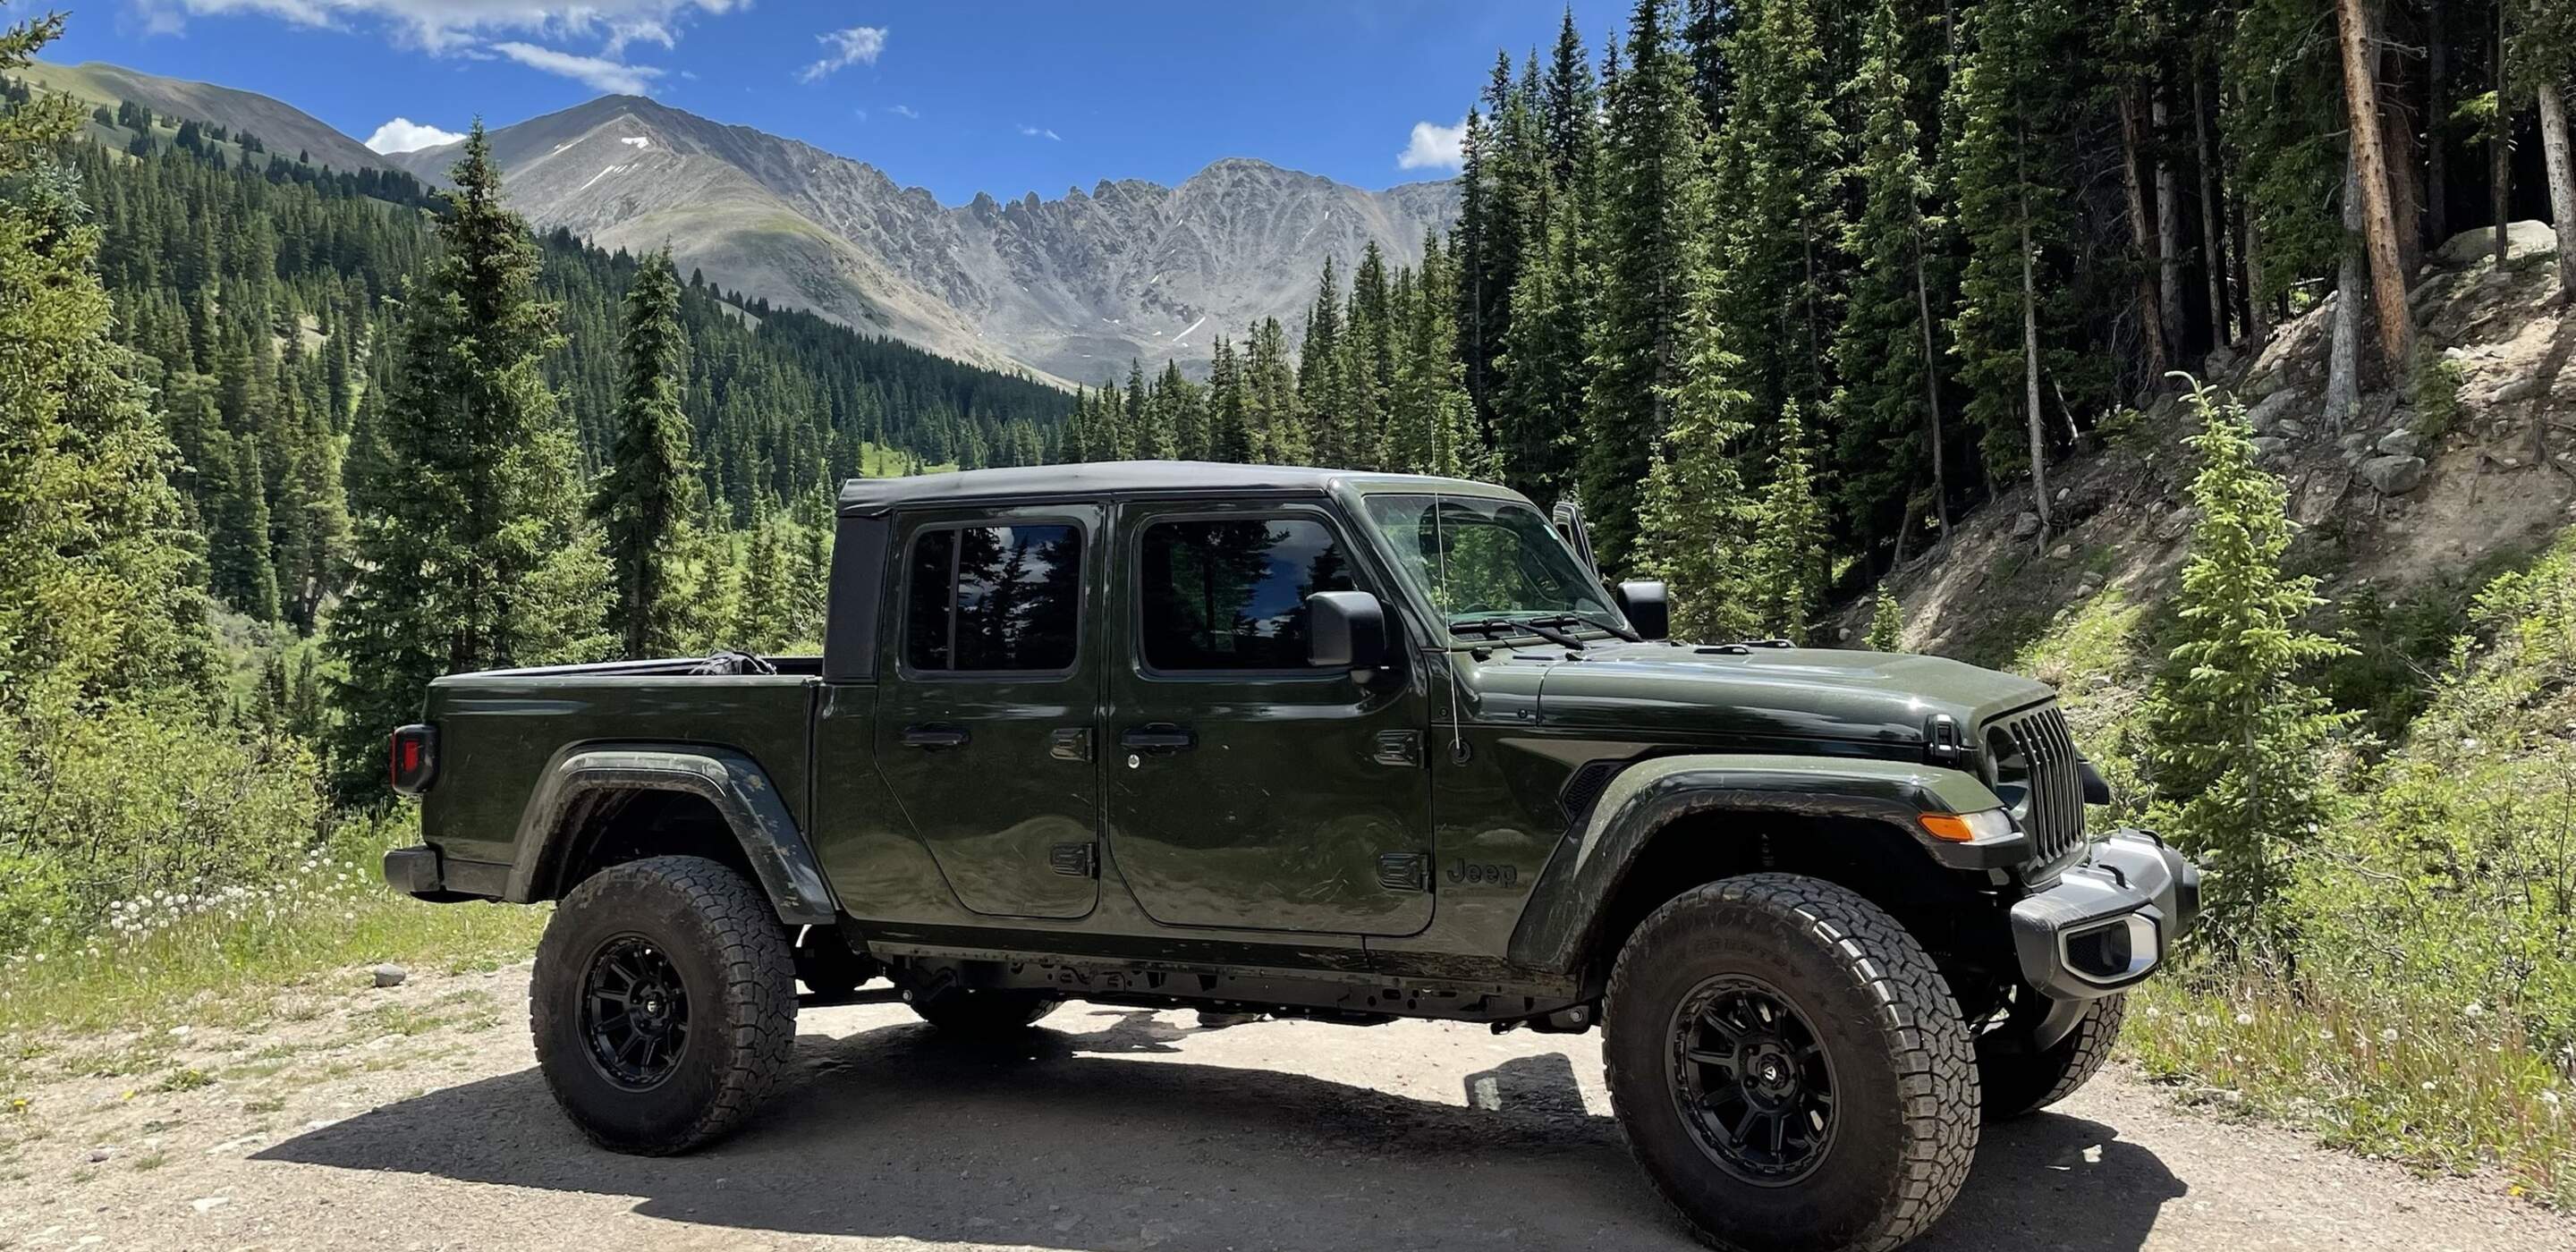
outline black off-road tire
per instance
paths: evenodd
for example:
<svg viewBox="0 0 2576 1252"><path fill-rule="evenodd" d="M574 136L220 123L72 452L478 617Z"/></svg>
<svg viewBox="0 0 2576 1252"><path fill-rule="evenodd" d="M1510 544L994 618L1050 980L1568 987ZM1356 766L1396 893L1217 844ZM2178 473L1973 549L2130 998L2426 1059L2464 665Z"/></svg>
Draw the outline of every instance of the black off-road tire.
<svg viewBox="0 0 2576 1252"><path fill-rule="evenodd" d="M1047 992L1015 989L976 990L951 988L926 997L907 998L910 1009L945 1034L968 1040L1002 1038L1021 1032L1060 1007L1061 999Z"/></svg>
<svg viewBox="0 0 2576 1252"><path fill-rule="evenodd" d="M531 985L531 1027L542 1072L559 1105L588 1138L612 1151L666 1156L691 1150L737 1129L769 1093L793 1055L797 1006L789 935L760 891L722 863L698 857L662 856L615 865L583 881L561 901L538 948ZM619 1080L595 1051L585 1004L594 963L615 949L640 950L639 941L673 973L686 998L686 1033L669 1054L668 1071L646 1085Z"/></svg>
<svg viewBox="0 0 2576 1252"><path fill-rule="evenodd" d="M2125 995L2112 995L2092 1001L2074 1029L2053 1047L2036 1051L2015 1045L2008 1026L1979 1036L1976 1043L1977 1065L1984 1097L1984 1117L1989 1124L2026 1116L2067 1098L2093 1077L2108 1059L2125 1017Z"/></svg>
<svg viewBox="0 0 2576 1252"><path fill-rule="evenodd" d="M1613 968L1604 1005L1606 1079L1616 1115L1649 1182L1705 1245L1748 1252L1885 1252L1919 1235L1944 1213L1967 1177L1979 1135L1979 1094L1970 1036L1952 992L1929 956L1894 918L1847 888L1795 874L1764 873L1722 880L1690 890L1653 911L1629 936ZM1750 1177L1705 1141L1683 1111L1685 1075L1705 1073L1682 1057L1707 1016L1681 1022L1682 1012L1719 988L1759 986L1801 1019L1812 1065L1830 1065L1831 1116L1802 1168Z"/></svg>

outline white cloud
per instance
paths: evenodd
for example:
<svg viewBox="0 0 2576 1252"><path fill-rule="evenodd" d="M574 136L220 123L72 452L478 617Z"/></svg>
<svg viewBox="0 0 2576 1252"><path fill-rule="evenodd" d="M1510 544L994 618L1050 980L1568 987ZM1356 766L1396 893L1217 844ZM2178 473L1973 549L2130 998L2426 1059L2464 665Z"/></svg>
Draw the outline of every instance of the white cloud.
<svg viewBox="0 0 2576 1252"><path fill-rule="evenodd" d="M431 125L415 123L399 115L380 126L364 143L367 148L381 154L405 153L456 142L466 137L462 134L447 131Z"/></svg>
<svg viewBox="0 0 2576 1252"><path fill-rule="evenodd" d="M126 0L152 34L178 34L190 17L265 16L301 26L351 30L382 27L399 43L439 53L461 50L493 34L512 33L556 39L601 39L607 59L620 58L629 42L648 42L671 48L683 26L698 15L722 15L748 8L751 0L585 0L569 5L532 0Z"/></svg>
<svg viewBox="0 0 2576 1252"><path fill-rule="evenodd" d="M808 83L817 82L852 64L874 64L884 49L888 31L881 27L855 26L846 29L821 33L815 38L827 48L826 55L805 68L799 75L800 81Z"/></svg>
<svg viewBox="0 0 2576 1252"><path fill-rule="evenodd" d="M908 119L918 119L921 115L908 105L897 104L890 107L889 111L895 114Z"/></svg>
<svg viewBox="0 0 2576 1252"><path fill-rule="evenodd" d="M519 42L505 42L492 45L493 50L527 67L573 79L604 93L632 95L646 94L653 80L664 73L659 67L634 65L599 57L579 55Z"/></svg>
<svg viewBox="0 0 2576 1252"><path fill-rule="evenodd" d="M1022 124L1017 129L1021 135L1034 138L1042 138L1052 141L1060 141L1060 135L1051 129Z"/></svg>
<svg viewBox="0 0 2576 1252"><path fill-rule="evenodd" d="M1462 148L1465 129L1464 118L1456 126L1444 126L1426 121L1414 123L1408 145L1397 157L1397 167L1404 169L1431 168L1457 170L1463 166Z"/></svg>

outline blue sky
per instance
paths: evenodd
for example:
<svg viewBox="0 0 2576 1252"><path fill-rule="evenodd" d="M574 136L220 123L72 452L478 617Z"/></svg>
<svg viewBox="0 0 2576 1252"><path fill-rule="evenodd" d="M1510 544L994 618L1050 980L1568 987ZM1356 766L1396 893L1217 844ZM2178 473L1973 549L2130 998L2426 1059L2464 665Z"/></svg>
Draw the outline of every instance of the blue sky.
<svg viewBox="0 0 2576 1252"><path fill-rule="evenodd" d="M1220 156L1250 156L1371 188L1448 174L1459 123L1501 46L1520 53L1553 41L1563 0L1355 0L901 3L741 0L300 0L70 0L71 30L48 59L104 61L273 95L379 147L410 133L416 146L465 127L478 112L496 126L573 105L608 90L638 91L690 112L799 138L873 164L953 205L981 192L1051 196L1110 177L1175 183ZM1626 0L1577 0L1576 17L1594 46L1624 19Z"/></svg>

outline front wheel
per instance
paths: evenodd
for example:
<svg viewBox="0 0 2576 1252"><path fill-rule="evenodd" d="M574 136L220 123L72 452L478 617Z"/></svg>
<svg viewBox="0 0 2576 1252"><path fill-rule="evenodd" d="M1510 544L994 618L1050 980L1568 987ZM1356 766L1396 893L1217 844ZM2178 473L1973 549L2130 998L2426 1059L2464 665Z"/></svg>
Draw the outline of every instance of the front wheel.
<svg viewBox="0 0 2576 1252"><path fill-rule="evenodd" d="M587 1136L611 1150L656 1156L686 1151L730 1132L764 1099L792 1056L797 1005L790 943L764 896L737 872L705 858L666 855L616 865L586 879L562 900L539 945L531 983L531 1024L540 1068L559 1105Z"/></svg>
<svg viewBox="0 0 2576 1252"><path fill-rule="evenodd" d="M1985 1118L1990 1123L2021 1117L2055 1104L2076 1092L2103 1067L2119 1034L2125 1015L2125 995L2113 995L2090 1001L2073 1030L2050 1048L2033 1049L2019 1036L2020 1024L2011 1022L1976 1039L1976 1056L1984 1096Z"/></svg>
<svg viewBox="0 0 2576 1252"><path fill-rule="evenodd" d="M1965 1180L1977 1141L1979 1092L1970 1036L1947 984L1925 952L1894 918L1846 888L1794 874L1754 874L1700 886L1657 908L1629 937L1614 965L1604 1006L1606 1076L1615 1111L1644 1173L1700 1240L1718 1249L1888 1250L1918 1235L1944 1212Z"/></svg>

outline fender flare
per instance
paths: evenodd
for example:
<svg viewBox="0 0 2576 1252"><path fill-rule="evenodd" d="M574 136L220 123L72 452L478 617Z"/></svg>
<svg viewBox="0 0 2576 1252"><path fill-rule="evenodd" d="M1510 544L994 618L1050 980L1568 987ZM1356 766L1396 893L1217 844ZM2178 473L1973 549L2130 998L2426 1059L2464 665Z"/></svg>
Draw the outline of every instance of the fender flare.
<svg viewBox="0 0 2576 1252"><path fill-rule="evenodd" d="M782 923L828 925L837 919L837 905L817 861L777 789L754 759L737 750L697 746L645 744L574 744L559 750L549 761L523 811L517 832L515 857L502 898L512 903L528 903L560 872L567 842L565 820L579 801L604 791L667 791L694 795L709 801L730 828Z"/></svg>
<svg viewBox="0 0 2576 1252"><path fill-rule="evenodd" d="M1570 827L1539 876L1509 942L1513 963L1574 974L1636 861L1659 831L1679 818L1710 811L1860 818L1901 828L1940 867L1957 870L1997 869L2020 863L2030 851L2027 836L1968 844L1934 840L1915 819L1925 813L1969 813L2003 805L1977 778L1965 772L1908 762L1858 758L1740 754L1695 754L1650 758L1625 768Z"/></svg>

